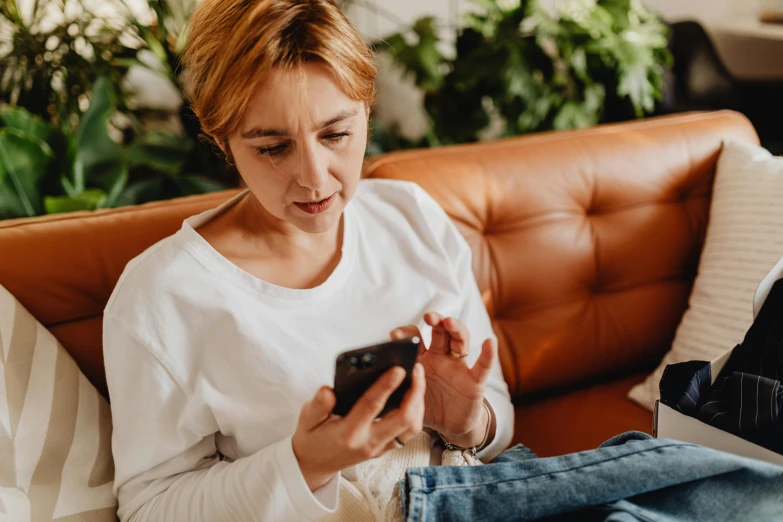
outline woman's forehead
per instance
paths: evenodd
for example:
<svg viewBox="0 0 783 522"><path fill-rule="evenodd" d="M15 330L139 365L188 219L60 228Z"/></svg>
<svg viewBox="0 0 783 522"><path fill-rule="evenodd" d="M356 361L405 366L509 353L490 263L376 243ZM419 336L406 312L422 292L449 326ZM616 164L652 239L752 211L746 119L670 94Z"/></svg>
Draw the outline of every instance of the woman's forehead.
<svg viewBox="0 0 783 522"><path fill-rule="evenodd" d="M318 128L321 124L347 112L356 112L363 104L348 97L327 67L319 64L305 64L300 67L292 69L275 68L270 71L255 91L247 107L244 120L241 126L241 133L246 133L254 127L284 129L292 133L299 132L299 128L308 129Z"/></svg>

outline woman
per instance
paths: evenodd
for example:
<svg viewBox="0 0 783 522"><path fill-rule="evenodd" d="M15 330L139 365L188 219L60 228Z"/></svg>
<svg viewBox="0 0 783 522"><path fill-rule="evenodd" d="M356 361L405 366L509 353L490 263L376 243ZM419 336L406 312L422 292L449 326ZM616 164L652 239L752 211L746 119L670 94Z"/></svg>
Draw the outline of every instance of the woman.
<svg viewBox="0 0 783 522"><path fill-rule="evenodd" d="M236 166L249 189L218 208L186 220L179 231L129 263L104 313L104 351L114 424L113 445L120 519L125 522L364 520L471 521L532 520L569 513L570 520L783 520L783 469L675 441L655 440L644 434L621 435L594 451L550 459L537 459L522 447L500 454L510 441L514 414L497 361L495 339L471 270L470 250L439 205L413 184L385 181L359 181L376 69L368 49L331 0L206 0L195 10L186 57L187 93L206 132ZM336 355L346 349L413 335L425 338L410 388L399 408L374 421L404 376L398 367L383 375L344 418L330 415L336 400L330 387ZM487 466L440 466L442 446L474 449Z"/></svg>
<svg viewBox="0 0 783 522"><path fill-rule="evenodd" d="M129 263L104 313L104 352L114 420L115 487L121 521L315 520L330 516L338 520L391 518L398 507L395 486L409 467L439 464L443 441L460 448L476 448L480 459L490 460L510 444L514 414L497 359L495 339L471 269L471 251L442 209L417 185L388 181L360 181L376 72L371 52L331 0L206 0L195 9L185 61L188 97L206 132L236 166L249 190L220 207L184 221L182 229ZM343 350L414 335L425 338L411 387L399 409L373 421L405 374L399 367L381 377L344 419L329 415L336 401L331 388L335 357Z"/></svg>

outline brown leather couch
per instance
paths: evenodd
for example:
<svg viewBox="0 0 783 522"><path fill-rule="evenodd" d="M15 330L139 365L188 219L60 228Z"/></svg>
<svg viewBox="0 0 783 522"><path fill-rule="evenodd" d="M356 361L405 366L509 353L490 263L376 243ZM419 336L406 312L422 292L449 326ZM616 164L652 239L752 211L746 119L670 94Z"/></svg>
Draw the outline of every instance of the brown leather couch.
<svg viewBox="0 0 783 522"><path fill-rule="evenodd" d="M448 212L473 248L475 273L499 339L502 367L517 406L515 441L522 442L544 457L592 448L613 435L632 429L650 432L652 415L624 398L630 388L645 377L669 347L687 303L707 225L712 182L723 139L734 138L756 143L759 139L750 123L738 113L720 112L685 115L600 127L582 131L542 134L490 143L396 153L368 162L365 176L414 180L432 194ZM0 222L0 281L62 342L91 381L106 394L101 345L102 311L126 263L153 243L177 230L184 218L220 204L234 192L225 192L121 209Z"/></svg>

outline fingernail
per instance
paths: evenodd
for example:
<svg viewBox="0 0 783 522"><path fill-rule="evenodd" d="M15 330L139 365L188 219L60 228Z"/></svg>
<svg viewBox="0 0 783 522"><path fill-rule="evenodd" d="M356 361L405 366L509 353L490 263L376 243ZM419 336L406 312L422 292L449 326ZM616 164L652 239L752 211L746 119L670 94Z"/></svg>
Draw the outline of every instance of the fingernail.
<svg viewBox="0 0 783 522"><path fill-rule="evenodd" d="M417 375L415 376L419 376L423 375L423 367L421 363L417 363L414 368L414 373Z"/></svg>
<svg viewBox="0 0 783 522"><path fill-rule="evenodd" d="M401 335L402 331L400 329L396 329L391 332L391 337L398 337Z"/></svg>

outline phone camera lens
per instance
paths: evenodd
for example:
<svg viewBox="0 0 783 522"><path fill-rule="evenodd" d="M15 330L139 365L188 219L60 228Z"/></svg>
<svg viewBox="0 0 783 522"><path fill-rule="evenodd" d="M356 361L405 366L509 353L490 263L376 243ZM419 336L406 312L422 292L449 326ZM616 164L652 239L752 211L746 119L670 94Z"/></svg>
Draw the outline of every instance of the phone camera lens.
<svg viewBox="0 0 783 522"><path fill-rule="evenodd" d="M349 361L350 365L355 367L356 366L359 364L359 360L357 357L353 356L349 358Z"/></svg>
<svg viewBox="0 0 783 522"><path fill-rule="evenodd" d="M367 368L373 366L376 360L376 356L370 353L367 353L362 356L361 363L362 361L362 367Z"/></svg>

